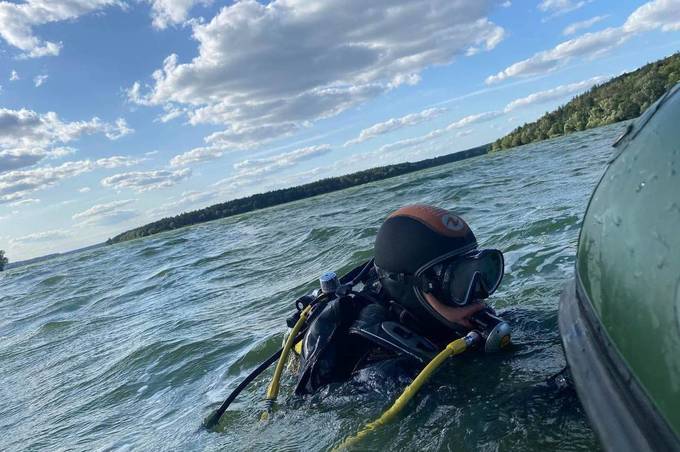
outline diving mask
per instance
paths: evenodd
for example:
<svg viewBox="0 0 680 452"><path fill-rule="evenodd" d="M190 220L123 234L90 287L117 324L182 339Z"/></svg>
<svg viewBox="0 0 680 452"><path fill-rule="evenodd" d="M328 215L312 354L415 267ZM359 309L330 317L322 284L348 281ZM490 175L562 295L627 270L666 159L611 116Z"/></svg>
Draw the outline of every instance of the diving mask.
<svg viewBox="0 0 680 452"><path fill-rule="evenodd" d="M438 263L421 272L425 283L425 290L434 294L442 303L452 306L464 306L475 300L485 299L496 290L502 279L504 272L504 261L502 251L495 249L485 249L481 250L473 250Z"/></svg>

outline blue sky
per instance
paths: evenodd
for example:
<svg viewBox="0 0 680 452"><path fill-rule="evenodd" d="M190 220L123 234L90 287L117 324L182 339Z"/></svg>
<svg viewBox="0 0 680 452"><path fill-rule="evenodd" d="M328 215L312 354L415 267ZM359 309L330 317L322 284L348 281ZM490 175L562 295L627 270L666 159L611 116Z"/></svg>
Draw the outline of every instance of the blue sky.
<svg viewBox="0 0 680 452"><path fill-rule="evenodd" d="M556 107L593 84L676 52L680 47L680 0L629 1L577 0L496 1L414 0L328 0L311 2L299 0L221 2L210 0L24 0L0 2L0 248L14 261L97 243L122 231L170 215L238 197L385 164L432 157L486 143Z"/></svg>

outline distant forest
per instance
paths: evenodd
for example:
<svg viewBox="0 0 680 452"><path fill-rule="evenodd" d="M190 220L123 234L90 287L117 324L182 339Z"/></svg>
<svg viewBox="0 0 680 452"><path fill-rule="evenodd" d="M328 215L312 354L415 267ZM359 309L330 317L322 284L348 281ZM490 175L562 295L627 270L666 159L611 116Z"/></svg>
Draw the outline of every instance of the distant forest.
<svg viewBox="0 0 680 452"><path fill-rule="evenodd" d="M680 81L680 52L669 57L646 65L632 72L624 74L592 88L587 92L576 97L553 112L547 113L534 122L522 125L507 135L494 142L492 146L493 151L509 148L574 132L597 127L637 117L669 89Z"/></svg>
<svg viewBox="0 0 680 452"><path fill-rule="evenodd" d="M342 176L328 178L299 186L266 192L217 204L201 209L165 218L125 232L107 240L106 244L111 244L134 239L186 226L244 213L343 189L457 161L485 154L489 151L491 144L485 145L442 156L415 162L408 162L374 168Z"/></svg>

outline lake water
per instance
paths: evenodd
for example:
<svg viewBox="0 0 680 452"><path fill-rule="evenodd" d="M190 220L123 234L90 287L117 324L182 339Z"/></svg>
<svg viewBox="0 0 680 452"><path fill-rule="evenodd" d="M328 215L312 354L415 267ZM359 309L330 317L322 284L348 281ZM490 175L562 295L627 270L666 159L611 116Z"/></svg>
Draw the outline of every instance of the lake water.
<svg viewBox="0 0 680 452"><path fill-rule="evenodd" d="M293 300L315 287L318 276L326 270L346 271L371 256L374 237L385 215L407 203L425 202L457 211L470 223L482 245L503 249L506 259L506 277L490 302L514 325L514 350L495 356L467 356L449 360L394 423L368 437L361 447L388 450L591 450L599 446L579 403L571 391L559 392L544 382L565 365L557 324L557 304L562 286L572 275L579 225L589 197L612 152L610 145L623 126L619 124L414 173L268 209L133 241L70 255L0 273L0 450L326 450L383 412L404 388L395 382L379 383L359 391L351 383L302 399L289 396L295 379L285 373L278 408L266 424L258 420L271 370L254 381L229 409L217 433L201 429L201 422L251 370L279 347Z"/></svg>

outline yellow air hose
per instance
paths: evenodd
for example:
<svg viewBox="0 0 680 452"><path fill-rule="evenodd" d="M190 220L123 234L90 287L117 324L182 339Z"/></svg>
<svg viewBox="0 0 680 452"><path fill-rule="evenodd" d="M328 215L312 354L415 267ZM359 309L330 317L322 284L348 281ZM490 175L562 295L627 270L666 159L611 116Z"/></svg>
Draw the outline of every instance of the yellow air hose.
<svg viewBox="0 0 680 452"><path fill-rule="evenodd" d="M371 432L393 420L395 416L397 416L434 372L447 358L463 353L466 349L478 344L481 340L479 333L473 331L469 333L464 338L460 338L448 344L445 349L435 356L417 376L413 381L403 392L390 408L386 411L377 419L369 423L361 430L353 436L347 437L343 442L333 449L333 451L343 450L356 445L359 441Z"/></svg>
<svg viewBox="0 0 680 452"><path fill-rule="evenodd" d="M269 415L269 409L278 396L280 385L280 379L290 351L294 344L295 339L298 333L308 318L312 306L309 305L303 309L298 320L293 327L288 336L276 366L273 378L268 388L265 400L267 401L268 409L262 413L261 420L267 420Z"/></svg>

